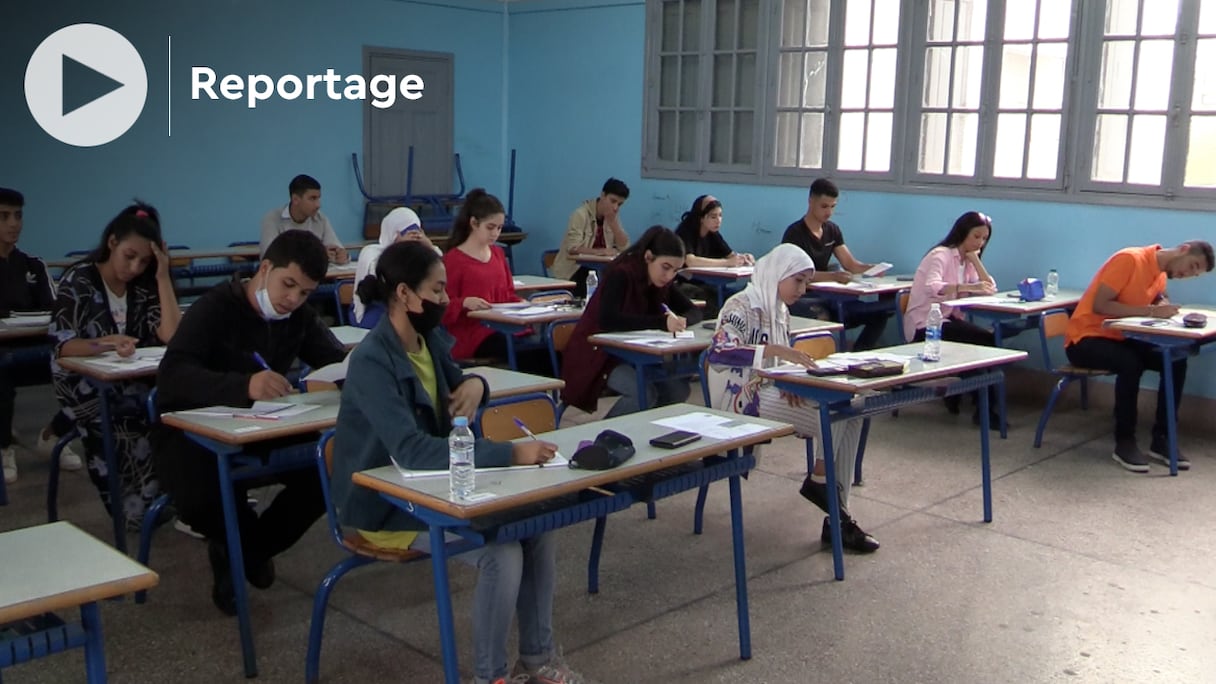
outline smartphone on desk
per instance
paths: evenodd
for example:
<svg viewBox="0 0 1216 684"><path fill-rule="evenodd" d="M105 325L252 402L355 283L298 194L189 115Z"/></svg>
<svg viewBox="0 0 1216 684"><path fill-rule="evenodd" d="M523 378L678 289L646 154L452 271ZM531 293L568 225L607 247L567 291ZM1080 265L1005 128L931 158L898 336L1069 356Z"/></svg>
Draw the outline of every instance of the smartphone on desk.
<svg viewBox="0 0 1216 684"><path fill-rule="evenodd" d="M701 439L701 435L692 432L684 431L675 431L655 437L650 440L650 444L653 446L666 449L675 449L697 441Z"/></svg>

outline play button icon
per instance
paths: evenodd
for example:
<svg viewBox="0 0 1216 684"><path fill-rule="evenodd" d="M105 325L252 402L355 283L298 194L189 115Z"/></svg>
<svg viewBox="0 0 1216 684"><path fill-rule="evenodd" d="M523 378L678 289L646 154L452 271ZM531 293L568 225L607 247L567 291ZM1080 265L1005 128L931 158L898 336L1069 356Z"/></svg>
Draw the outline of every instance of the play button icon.
<svg viewBox="0 0 1216 684"><path fill-rule="evenodd" d="M108 143L125 133L135 122L142 112L147 93L147 77L142 59L132 44L120 34L107 27L95 24L75 24L61 29L47 37L34 52L27 66L25 84L27 104L35 120L49 134L62 142L79 147L92 147Z"/></svg>

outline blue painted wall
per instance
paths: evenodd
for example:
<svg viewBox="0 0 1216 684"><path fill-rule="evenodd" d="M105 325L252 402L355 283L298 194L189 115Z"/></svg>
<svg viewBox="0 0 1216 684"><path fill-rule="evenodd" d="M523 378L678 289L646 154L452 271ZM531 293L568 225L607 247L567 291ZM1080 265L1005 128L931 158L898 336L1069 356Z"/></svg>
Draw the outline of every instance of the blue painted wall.
<svg viewBox="0 0 1216 684"><path fill-rule="evenodd" d="M580 200L596 195L604 179L613 174L630 184L632 195L622 211L623 224L633 237L655 222L673 226L698 194L712 193L724 202L724 234L735 249L762 254L778 242L785 227L805 212L807 191L801 188L665 181L640 178L641 120L643 110L645 3L623 0L578 3L565 0L541 0L510 5L509 145L518 149L520 178L516 193L516 219L528 226L531 236L517 252L517 264L538 264L541 250L558 246L568 215ZM911 273L927 249L944 236L957 216L970 209L983 210L995 219L994 239L984 261L1000 285L1008 287L1027 275L1043 277L1051 267L1060 270L1062 287L1082 289L1111 252L1128 245L1159 243L1170 245L1192 237L1216 240L1216 223L1208 213L895 193L851 192L844 186L836 217L854 254L866 261L891 261L899 272ZM1170 285L1174 301L1216 304L1216 274ZM1194 363L1187 390L1216 398L1216 366L1209 357ZM1012 345L1032 350L1037 347L1037 336L1022 335Z"/></svg>
<svg viewBox="0 0 1216 684"><path fill-rule="evenodd" d="M467 180L496 190L504 186L501 121L503 28L501 6L488 0L439 3L392 0L351 0L339 3L316 0L209 0L205 2L110 2L11 0L6 3L5 39L0 43L0 110L5 112L0 132L0 186L16 187L27 195L26 224L21 247L33 253L56 257L71 249L92 246L108 220L135 195L153 203L162 211L169 241L197 247L221 246L237 240L257 239L260 220L266 211L287 201L287 183L296 173L310 173L323 184L323 207L342 239L361 240L362 201L351 168L350 153L362 153L363 103L348 101L267 101L252 110L235 101L190 100L190 66L207 64L221 74L320 74L330 67L340 74L361 74L363 45L446 52L455 54L455 147L462 155ZM87 149L65 146L44 133L30 115L23 96L24 67L41 39L61 27L80 22L102 23L124 34L140 51L148 71L149 91L143 115L126 135L107 145ZM168 137L167 36L172 35L172 137Z"/></svg>

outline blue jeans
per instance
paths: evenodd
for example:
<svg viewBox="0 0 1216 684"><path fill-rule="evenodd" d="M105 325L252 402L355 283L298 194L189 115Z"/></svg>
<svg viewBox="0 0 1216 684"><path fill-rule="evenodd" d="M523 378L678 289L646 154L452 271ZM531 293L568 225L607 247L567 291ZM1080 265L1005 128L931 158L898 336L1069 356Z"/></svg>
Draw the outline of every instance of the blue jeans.
<svg viewBox="0 0 1216 684"><path fill-rule="evenodd" d="M619 393L621 397L605 417L610 418L637 412L642 409L637 392L637 375L633 366L621 362L610 372L607 382L609 388ZM648 409L686 401L690 393L689 383L682 379L667 379L649 383L646 388L645 402Z"/></svg>
<svg viewBox="0 0 1216 684"><path fill-rule="evenodd" d="M493 544L456 556L461 562L477 567L479 572L474 594L473 617L473 636L475 675L479 681L506 677L510 667L507 645L513 616L518 619L520 660L528 667L533 669L550 661L553 650L552 614L556 580L556 539L552 533L544 533L522 541ZM429 552L429 534L424 530L410 547Z"/></svg>

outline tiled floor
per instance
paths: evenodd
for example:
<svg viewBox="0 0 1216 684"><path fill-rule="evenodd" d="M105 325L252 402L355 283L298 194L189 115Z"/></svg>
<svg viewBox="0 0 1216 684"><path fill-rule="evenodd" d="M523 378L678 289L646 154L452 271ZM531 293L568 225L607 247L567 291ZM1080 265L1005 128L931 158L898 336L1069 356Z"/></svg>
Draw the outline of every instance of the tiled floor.
<svg viewBox="0 0 1216 684"><path fill-rule="evenodd" d="M642 506L610 519L598 595L589 597L585 587L589 524L562 531L556 621L568 661L599 682L1119 682L1215 682L1216 661L1216 448L1208 435L1183 438L1194 469L1172 479L1157 465L1148 476L1126 473L1110 459L1106 412L1069 410L1054 417L1042 449L1030 448L1037 406L1012 406L1010 439L993 441L994 523L981 523L977 433L965 415L953 418L939 405L916 407L875 421L866 455L866 485L853 491L852 508L860 523L884 544L875 555L846 557L847 581L832 581L830 554L818 541L822 515L796 494L805 467L802 443L790 437L767 448L761 467L743 486L754 655L748 662L738 660L726 486L712 491L703 536L691 535L692 495L663 501L656 521L646 520ZM109 601L103 607L112 682L235 682L243 680L235 622L212 608L204 544L166 529L155 540L151 565L162 576L147 605ZM375 566L350 573L332 596L322 662L322 682L441 681L441 668L428 565ZM261 682L301 682L312 593L321 575L340 557L319 522L301 544L277 559L278 583L251 594ZM45 460L22 453L22 479L10 488L11 505L0 510L0 530L44 521ZM64 477L62 516L104 539L109 528L95 494L83 474ZM73 652L3 671L6 684L83 681L83 657ZM468 618L473 572L461 567L452 573L463 669L469 673ZM27 443L54 403L45 388L21 391L18 432Z"/></svg>

